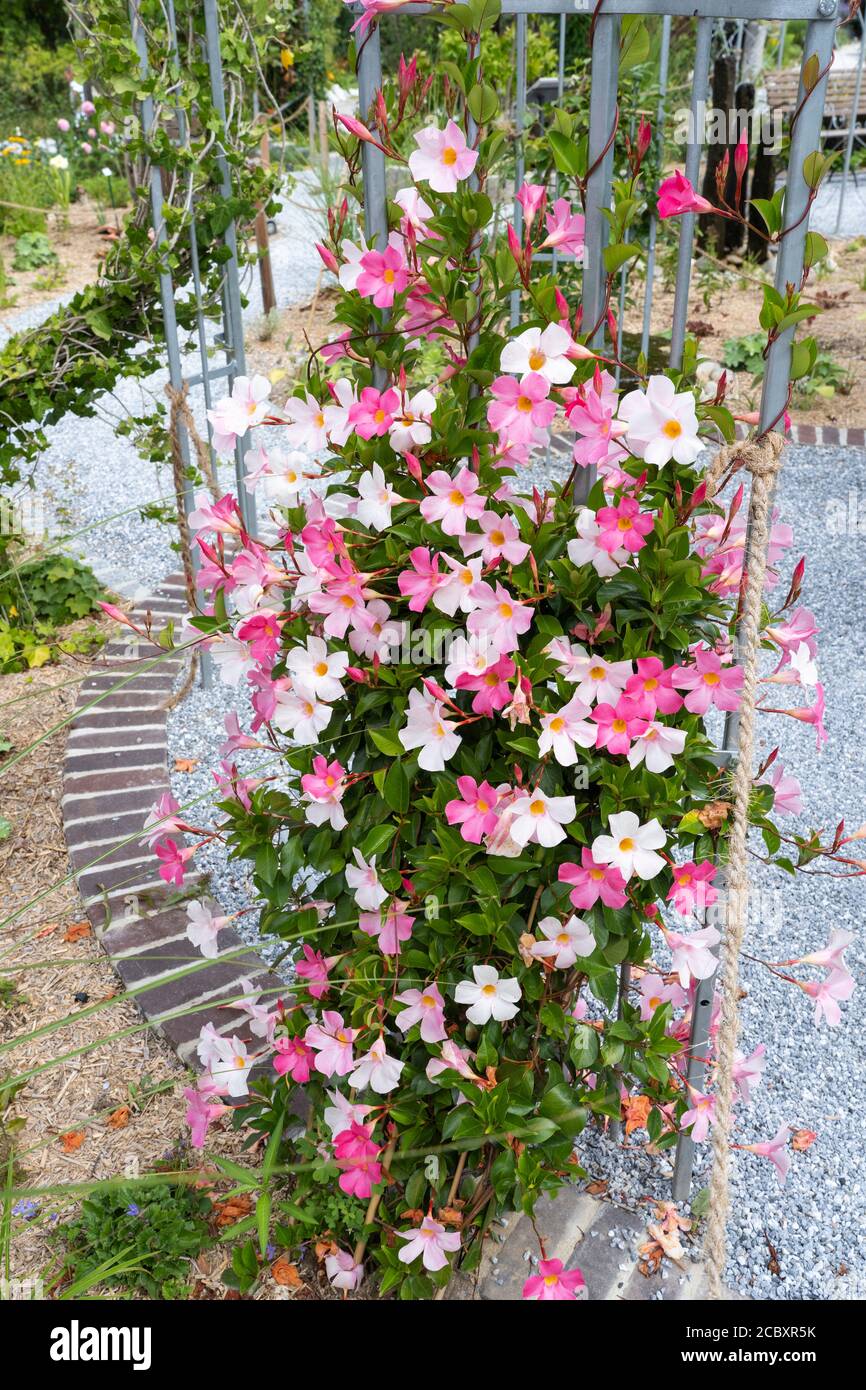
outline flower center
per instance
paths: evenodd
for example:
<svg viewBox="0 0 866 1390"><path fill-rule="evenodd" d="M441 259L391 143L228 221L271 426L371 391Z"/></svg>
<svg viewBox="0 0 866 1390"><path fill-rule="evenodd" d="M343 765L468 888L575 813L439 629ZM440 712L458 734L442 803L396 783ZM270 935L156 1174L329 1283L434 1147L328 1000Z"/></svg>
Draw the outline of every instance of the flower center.
<svg viewBox="0 0 866 1390"><path fill-rule="evenodd" d="M319 413L314 417L316 426L316 427L320 429L325 427L325 421L323 413Z"/></svg>
<svg viewBox="0 0 866 1390"><path fill-rule="evenodd" d="M634 848L634 842L630 837L625 837L620 841L619 846L620 851L625 852L631 852Z"/></svg>
<svg viewBox="0 0 866 1390"><path fill-rule="evenodd" d="M612 728L615 733L625 733L627 726L625 720L619 718L612 721Z"/></svg>
<svg viewBox="0 0 866 1390"><path fill-rule="evenodd" d="M624 532L632 528L632 520L628 517L622 516L618 518L617 525L617 530Z"/></svg>
<svg viewBox="0 0 866 1390"><path fill-rule="evenodd" d="M328 787L333 787L336 783L336 779L332 775L328 775L325 780Z"/></svg>
<svg viewBox="0 0 866 1390"><path fill-rule="evenodd" d="M606 673L603 667L595 666L590 669L589 676L596 681L603 679Z"/></svg>
<svg viewBox="0 0 866 1390"><path fill-rule="evenodd" d="M510 619L513 615L513 610L511 605L503 602L499 604L498 609L499 616L504 619Z"/></svg>
<svg viewBox="0 0 866 1390"><path fill-rule="evenodd" d="M564 720L558 716L551 721L550 726L551 732L558 733L562 731L564 727Z"/></svg>
<svg viewBox="0 0 866 1390"><path fill-rule="evenodd" d="M669 439L677 439L682 433L682 427L679 421L674 419L669 419L663 426L662 431Z"/></svg>
<svg viewBox="0 0 866 1390"><path fill-rule="evenodd" d="M687 873L679 876L678 881L679 886L686 886L690 884L692 880L692 876Z"/></svg>
<svg viewBox="0 0 866 1390"><path fill-rule="evenodd" d="M374 417L374 421L377 423L381 423L385 420L386 412L381 408L375 412Z"/></svg>
<svg viewBox="0 0 866 1390"><path fill-rule="evenodd" d="M481 813L486 813L490 809L488 803L482 799L478 799L476 803L476 810Z"/></svg>
<svg viewBox="0 0 866 1390"><path fill-rule="evenodd" d="M545 813L545 802L540 799L534 799L530 805L530 812L535 816L539 816Z"/></svg>
<svg viewBox="0 0 866 1390"><path fill-rule="evenodd" d="M559 933L556 938L557 943L561 945L568 945L570 942L570 936L566 933Z"/></svg>
<svg viewBox="0 0 866 1390"><path fill-rule="evenodd" d="M450 503L455 506L461 506L464 502L464 498L462 493L454 489L450 494L449 499Z"/></svg>
<svg viewBox="0 0 866 1390"><path fill-rule="evenodd" d="M462 583L466 586L470 586L474 581L474 577L470 569L464 569L461 573L460 578Z"/></svg>
<svg viewBox="0 0 866 1390"><path fill-rule="evenodd" d="M593 868L589 873L590 878L595 881L602 881L604 878L604 870L599 868Z"/></svg>
<svg viewBox="0 0 866 1390"><path fill-rule="evenodd" d="M457 152L453 147L447 146L443 149L441 157L442 163L448 166L453 166L457 160Z"/></svg>
<svg viewBox="0 0 866 1390"><path fill-rule="evenodd" d="M386 269L383 274L383 279L386 284L393 284L395 279L395 272L391 269Z"/></svg>
<svg viewBox="0 0 866 1390"><path fill-rule="evenodd" d="M436 1007L436 1001L430 994L422 996L421 1001L420 1001L423 1007L430 1009Z"/></svg>
<svg viewBox="0 0 866 1390"><path fill-rule="evenodd" d="M236 1069L242 1069L246 1066L245 1059L241 1056L236 1056L234 1059L233 1064Z"/></svg>
<svg viewBox="0 0 866 1390"><path fill-rule="evenodd" d="M496 546L500 546L504 544L505 538L504 533L498 530L494 530L490 534L489 538L492 544Z"/></svg>
<svg viewBox="0 0 866 1390"><path fill-rule="evenodd" d="M540 370L545 365L546 357L544 353L539 349L534 349L529 356L528 363L531 371L536 372Z"/></svg>
<svg viewBox="0 0 866 1390"><path fill-rule="evenodd" d="M545 1286L552 1287L556 1285L559 1281L558 1275L549 1275L545 1277L544 1282Z"/></svg>
<svg viewBox="0 0 866 1390"><path fill-rule="evenodd" d="M315 667L315 674L320 677L322 677L328 674L328 667L326 662L318 662Z"/></svg>
<svg viewBox="0 0 866 1390"><path fill-rule="evenodd" d="M659 996L653 996L648 1001L651 1008L654 1010L659 1006L662 1001Z"/></svg>
<svg viewBox="0 0 866 1390"><path fill-rule="evenodd" d="M714 672L706 672L703 677L704 683L710 686L717 686L720 682L720 677L718 673Z"/></svg>
<svg viewBox="0 0 866 1390"><path fill-rule="evenodd" d="M496 994L496 990L495 986L491 984L488 984L482 987L482 993L486 996L493 996Z"/></svg>
<svg viewBox="0 0 866 1390"><path fill-rule="evenodd" d="M517 404L517 409L523 413L528 413L532 411L533 403L531 399L528 396L522 395L518 397Z"/></svg>
<svg viewBox="0 0 866 1390"><path fill-rule="evenodd" d="M643 687L645 691L650 692L658 688L659 683L657 679L653 677L649 677L643 683Z"/></svg>

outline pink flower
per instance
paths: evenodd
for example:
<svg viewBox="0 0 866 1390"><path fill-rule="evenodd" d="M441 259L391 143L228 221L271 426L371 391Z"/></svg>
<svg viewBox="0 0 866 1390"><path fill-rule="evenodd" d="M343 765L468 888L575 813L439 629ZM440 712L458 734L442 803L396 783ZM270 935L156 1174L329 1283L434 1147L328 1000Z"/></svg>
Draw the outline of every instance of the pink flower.
<svg viewBox="0 0 866 1390"><path fill-rule="evenodd" d="M359 1031L345 1026L341 1014L334 1011L325 1011L322 1016L323 1021L321 1025L313 1023L307 1027L303 1040L318 1053L315 1062L315 1069L326 1077L334 1075L347 1075L355 1066L352 1045Z"/></svg>
<svg viewBox="0 0 866 1390"><path fill-rule="evenodd" d="M362 36L373 25L378 15L400 9L408 0L360 0L363 12L356 20L350 31L360 30Z"/></svg>
<svg viewBox="0 0 866 1390"><path fill-rule="evenodd" d="M828 742L828 737L823 720L826 709L823 684L818 683L815 688L815 699L813 703L800 709L775 709L763 705L758 707L762 712L787 715L801 722L812 724L816 727L816 749L820 752L824 743ZM685 703L688 707L688 698Z"/></svg>
<svg viewBox="0 0 866 1390"><path fill-rule="evenodd" d="M581 1270L576 1268L570 1271L565 1271L562 1261L557 1259L539 1261L537 1274L530 1277L524 1284L522 1294L523 1300L548 1301L577 1301L579 1297L585 1296L586 1284Z"/></svg>
<svg viewBox="0 0 866 1390"><path fill-rule="evenodd" d="M440 1058L431 1058L427 1066L425 1074L429 1080L433 1081L445 1071L453 1070L465 1079L480 1085L480 1079L468 1063L474 1058L474 1054L459 1047L452 1041L443 1041Z"/></svg>
<svg viewBox="0 0 866 1390"><path fill-rule="evenodd" d="M685 708L692 713L704 715L711 705L723 711L737 710L741 702L742 670L739 666L724 666L718 654L702 644L694 649L695 666L676 668L672 678L673 683L677 688L689 691L684 700Z"/></svg>
<svg viewBox="0 0 866 1390"><path fill-rule="evenodd" d="M558 880L574 885L570 898L573 905L581 911L592 907L599 898L607 906L616 910L624 907L627 900L625 880L617 867L596 862L589 848L585 847L581 851L581 866L570 862L559 865Z"/></svg>
<svg viewBox="0 0 866 1390"><path fill-rule="evenodd" d="M462 838L469 843L481 844L483 837L491 833L496 828L497 818L495 808L499 799L497 791L486 780L479 784L470 775L457 778L459 798L449 801L445 808L446 818L449 825L460 824Z"/></svg>
<svg viewBox="0 0 866 1390"><path fill-rule="evenodd" d="M57 127L61 132L65 133L70 130L70 122L65 118L59 118L57 121Z"/></svg>
<svg viewBox="0 0 866 1390"><path fill-rule="evenodd" d="M502 655L499 660L479 674L470 672L461 673L455 680L456 688L476 691L472 704L473 712L489 716L502 709L511 701L511 690L508 683L514 676L517 667L510 656ZM485 641L485 660L487 645Z"/></svg>
<svg viewBox="0 0 866 1390"><path fill-rule="evenodd" d="M423 1267L429 1271L435 1272L444 1268L448 1264L447 1255L460 1249L461 1238L459 1232L447 1232L444 1226L429 1215L424 1217L419 1229L395 1233L408 1243L398 1251L398 1257L401 1262L410 1264L421 1255Z"/></svg>
<svg viewBox="0 0 866 1390"><path fill-rule="evenodd" d="M265 611L255 614L239 625L235 635L242 641L248 644L249 652L255 662L270 669L279 650L282 625L281 620L273 613Z"/></svg>
<svg viewBox="0 0 866 1390"><path fill-rule="evenodd" d="M524 219L526 230L530 231L536 215L544 207L547 196L547 191L545 185L535 185L524 182L521 188L515 196L517 201L523 209Z"/></svg>
<svg viewBox="0 0 866 1390"><path fill-rule="evenodd" d="M649 1021L653 1016L656 1009L669 1001L676 1009L682 1007L686 1004L688 996L681 986L674 982L667 985L658 974L647 973L642 976L639 987L641 996L640 1009L640 1016L643 1021Z"/></svg>
<svg viewBox="0 0 866 1390"><path fill-rule="evenodd" d="M321 952L317 951L308 944L304 944L303 949L304 959L295 962L294 966L296 974L302 979L308 982L307 987L312 998L321 999L327 992L329 985L329 971L334 963L335 958L326 959Z"/></svg>
<svg viewBox="0 0 866 1390"><path fill-rule="evenodd" d="M540 249L553 248L563 257L573 257L580 262L584 254L585 218L581 213L572 213L571 204L567 198L559 198L554 203L552 209L546 216L547 237L541 244Z"/></svg>
<svg viewBox="0 0 866 1390"><path fill-rule="evenodd" d="M493 382L490 389L495 399L488 407L487 418L491 428L515 443L528 443L533 440L536 430L548 428L556 413L556 402L549 399L550 382L541 372L530 372L523 376L519 382L510 376L501 376Z"/></svg>
<svg viewBox="0 0 866 1390"><path fill-rule="evenodd" d="M798 959L792 963L796 964L809 963L829 970L833 972L847 973L847 968L844 961L844 954L848 947L854 939L854 933L832 927L827 947Z"/></svg>
<svg viewBox="0 0 866 1390"><path fill-rule="evenodd" d="M520 636L528 631L532 623L532 609L528 606L519 604L501 584L497 583L495 589L484 580L473 586L472 593L479 606L468 616L467 627L469 632L479 636L484 635L499 655L511 652L518 648Z"/></svg>
<svg viewBox="0 0 866 1390"><path fill-rule="evenodd" d="M546 917L538 923L538 928L545 939L536 941L530 948L530 954L535 958L551 960L555 970L569 969L577 959L590 956L596 948L596 941L586 922L581 918L572 915L564 924L555 917Z"/></svg>
<svg viewBox="0 0 866 1390"><path fill-rule="evenodd" d="M230 1108L223 1104L210 1101L208 1097L219 1093L218 1088L206 1074L198 1078L198 1088L184 1087L183 1094L188 1103L185 1119L191 1130L191 1145L198 1150L204 1147L208 1126Z"/></svg>
<svg viewBox="0 0 866 1390"><path fill-rule="evenodd" d="M715 1096L710 1096L690 1087L692 1103L690 1108L683 1113L680 1119L680 1129L692 1125L691 1139L697 1143L706 1141L711 1125L714 1121L716 1100Z"/></svg>
<svg viewBox="0 0 866 1390"><path fill-rule="evenodd" d="M672 176L662 182L658 191L658 215L661 220L688 212L706 213L714 210L712 205L704 198L696 193L688 179L679 170Z"/></svg>
<svg viewBox="0 0 866 1390"><path fill-rule="evenodd" d="M589 717L598 724L595 746L599 749L606 748L611 755L629 754L631 742L644 727L644 704L622 694L615 707L607 703L599 703Z"/></svg>
<svg viewBox="0 0 866 1390"><path fill-rule="evenodd" d="M353 1291L358 1285L363 1275L363 1263L356 1264L352 1254L339 1248L335 1253L328 1254L325 1259L325 1267L327 1276L332 1287L345 1292Z"/></svg>
<svg viewBox="0 0 866 1390"><path fill-rule="evenodd" d="M146 817L143 827L147 833L139 842L146 845L153 850L157 842L167 834L178 833L186 829L183 823L173 814L180 810L180 806L170 792L165 792L160 797Z"/></svg>
<svg viewBox="0 0 866 1390"><path fill-rule="evenodd" d="M375 936L380 950L385 956L400 955L400 943L411 939L414 917L401 911L406 904L396 899L391 902L383 918L381 911L365 912L360 913L358 925L361 931L370 936Z"/></svg>
<svg viewBox="0 0 866 1390"><path fill-rule="evenodd" d="M596 514L596 522L599 528L597 543L599 547L611 553L622 547L634 554L646 545L644 537L652 531L655 523L655 518L652 513L642 512L636 500L625 496L617 506L600 508Z"/></svg>
<svg viewBox="0 0 866 1390"><path fill-rule="evenodd" d="M367 911L376 911L388 897L388 892L380 883L376 867L376 855L371 856L369 863L363 857L356 846L353 851L355 864L348 864L345 869L346 884L353 891L358 908Z"/></svg>
<svg viewBox="0 0 866 1390"><path fill-rule="evenodd" d="M275 1055L273 1063L276 1073L281 1076L289 1075L296 1084L303 1084L309 1081L316 1053L301 1037L289 1037L282 1035L275 1040Z"/></svg>
<svg viewBox="0 0 866 1390"><path fill-rule="evenodd" d="M674 882L667 896L667 901L672 901L678 913L685 918L693 911L700 912L715 903L718 897L717 891L710 885L716 874L716 867L706 860L698 864L691 862L673 867Z"/></svg>
<svg viewBox="0 0 866 1390"><path fill-rule="evenodd" d="M400 408L400 395L393 387L382 393L374 387L368 386L361 391L359 400L349 408L349 421L359 436L367 440L376 437L381 437L388 433Z"/></svg>
<svg viewBox="0 0 866 1390"><path fill-rule="evenodd" d="M436 591L450 582L450 577L439 571L439 555L432 556L429 548L418 546L408 554L413 570L404 570L398 576L398 587L401 595L409 598L409 610L415 612L422 612Z"/></svg>
<svg viewBox="0 0 866 1390"><path fill-rule="evenodd" d="M721 938L716 928L709 926L685 935L668 930L660 925L672 955L672 970L678 973L681 985L688 990L691 978L700 979L710 978L715 972L718 962L711 948L719 944Z"/></svg>
<svg viewBox="0 0 866 1390"><path fill-rule="evenodd" d="M782 654L779 666L783 665L790 660L792 652L797 650L801 643L805 643L812 658L817 655L817 645L814 639L820 630L810 609L798 608L790 613L786 621L768 626L765 630L765 635L781 649Z"/></svg>
<svg viewBox="0 0 866 1390"><path fill-rule="evenodd" d="M232 712L224 717L224 726L228 737L226 741L220 745L219 752L221 758L226 758L239 749L255 748L263 746L254 738L244 735L241 731L237 714Z"/></svg>
<svg viewBox="0 0 866 1390"><path fill-rule="evenodd" d="M100 122L99 130L105 135L110 137L115 131L115 124L109 120L104 120Z"/></svg>
<svg viewBox="0 0 866 1390"><path fill-rule="evenodd" d="M795 981L804 992L816 1002L814 1020L817 1025L823 1017L831 1028L839 1025L842 1017L838 1002L849 999L855 987L855 981L849 973L843 970L830 973L825 979L819 982L811 981Z"/></svg>
<svg viewBox="0 0 866 1390"><path fill-rule="evenodd" d="M566 413L569 425L580 437L575 443L573 450L574 460L582 466L597 465L623 461L627 456L626 452L616 438L625 431L626 426L614 419L619 401L616 395L610 396L603 388L602 382L611 375L605 372L599 373L592 388L585 387L574 394Z"/></svg>
<svg viewBox="0 0 866 1390"><path fill-rule="evenodd" d="M170 839L155 846L156 857L160 860L159 876L166 882L179 887L183 885L184 877L184 866L192 857L194 853L194 848L180 848L174 840Z"/></svg>
<svg viewBox="0 0 866 1390"><path fill-rule="evenodd" d="M379 1095L387 1094L400 1085L400 1075L405 1066L404 1062L388 1055L384 1038L380 1036L374 1042L367 1053L359 1059L349 1079L349 1086L356 1090L363 1090L369 1087Z"/></svg>
<svg viewBox="0 0 866 1390"><path fill-rule="evenodd" d="M772 1140L750 1145L735 1146L744 1150L770 1159L776 1170L780 1185L784 1184L790 1165L790 1161L787 1149L790 1126L784 1123L780 1128Z"/></svg>
<svg viewBox="0 0 866 1390"><path fill-rule="evenodd" d="M305 810L306 819L310 824L321 825L327 821L334 830L342 830L348 824L341 803L345 790L345 770L337 759L329 764L326 757L318 754L313 760L313 772L301 776L301 785L305 798L311 803Z"/></svg>
<svg viewBox="0 0 866 1390"><path fill-rule="evenodd" d="M372 1129L353 1122L349 1128L337 1134L334 1145L335 1160L343 1171L339 1179L339 1185L342 1191L362 1199L370 1198L373 1186L382 1180L382 1166L376 1161L381 1149L371 1138Z"/></svg>
<svg viewBox="0 0 866 1390"><path fill-rule="evenodd" d="M530 550L530 545L520 540L519 529L511 517L501 517L493 511L484 511L479 518L480 534L466 534L461 536L460 541L461 548L466 556L474 555L480 550L485 565L493 564L497 560L501 558L510 564L520 564L526 557Z"/></svg>
<svg viewBox="0 0 866 1390"><path fill-rule="evenodd" d="M371 298L376 307L389 308L393 305L395 296L405 290L409 281L409 270L402 248L389 244L384 252L373 250L366 252L361 259L362 269L357 281L356 289L362 297Z"/></svg>
<svg viewBox="0 0 866 1390"><path fill-rule="evenodd" d="M766 1050L764 1044L759 1044L747 1058L740 1050L736 1051L733 1072L733 1078L741 1099L746 1104L750 1103L752 1087L760 1082L766 1063Z"/></svg>
<svg viewBox="0 0 866 1390"><path fill-rule="evenodd" d="M434 126L427 127L413 136L419 148L409 156L409 168L414 180L427 182L434 191L441 193L455 193L458 183L471 176L478 159L478 152L469 148L463 133L453 120L449 120L444 131Z"/></svg>
<svg viewBox="0 0 866 1390"><path fill-rule="evenodd" d="M416 1024L420 1024L420 1034L423 1041L431 1043L448 1039L444 1021L444 1008L445 1002L437 985L433 983L422 989L409 989L395 996L395 1002L407 1005L396 1018L397 1027L405 1033Z"/></svg>
<svg viewBox="0 0 866 1390"><path fill-rule="evenodd" d="M442 470L436 470L426 479L429 493L420 503L420 510L425 522L439 522L445 535L462 536L467 530L467 521L477 520L485 509L486 499L478 493L479 479L469 468L464 466L452 476Z"/></svg>
<svg viewBox="0 0 866 1390"><path fill-rule="evenodd" d="M227 535L238 534L241 529L241 518L235 498L228 494L213 504L206 493L198 493L195 499L195 509L189 513L189 524L194 531L212 531L218 534Z"/></svg>
<svg viewBox="0 0 866 1390"><path fill-rule="evenodd" d="M630 677L625 686L625 694L636 699L640 698L650 702L655 710L663 714L676 713L682 706L683 700L673 687L673 678L677 667L665 669L661 660L655 657L644 657L636 659L637 674Z"/></svg>

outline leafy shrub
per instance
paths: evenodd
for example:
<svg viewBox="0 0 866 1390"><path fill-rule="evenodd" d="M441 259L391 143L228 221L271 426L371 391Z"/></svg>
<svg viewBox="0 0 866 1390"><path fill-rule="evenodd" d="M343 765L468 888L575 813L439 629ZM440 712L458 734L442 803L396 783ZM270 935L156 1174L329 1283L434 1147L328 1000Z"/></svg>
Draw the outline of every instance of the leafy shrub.
<svg viewBox="0 0 866 1390"><path fill-rule="evenodd" d="M175 1298L181 1296L189 1258L196 1256L209 1243L210 1235L206 1218L210 1211L209 1199L189 1185L143 1187L138 1185L102 1191L85 1200L79 1218L60 1229L67 1246L63 1272L74 1282L105 1265L111 1270L103 1281L129 1291L140 1290L152 1298Z"/></svg>
<svg viewBox="0 0 866 1390"><path fill-rule="evenodd" d="M28 608L34 619L61 626L87 616L95 611L103 591L92 570L86 565L70 556L62 554L49 554L21 564L13 577L0 581L0 608L8 609L14 607L21 612Z"/></svg>
<svg viewBox="0 0 866 1390"><path fill-rule="evenodd" d="M58 258L45 232L35 231L25 233L16 239L12 266L13 270L26 271L37 269L57 263Z"/></svg>

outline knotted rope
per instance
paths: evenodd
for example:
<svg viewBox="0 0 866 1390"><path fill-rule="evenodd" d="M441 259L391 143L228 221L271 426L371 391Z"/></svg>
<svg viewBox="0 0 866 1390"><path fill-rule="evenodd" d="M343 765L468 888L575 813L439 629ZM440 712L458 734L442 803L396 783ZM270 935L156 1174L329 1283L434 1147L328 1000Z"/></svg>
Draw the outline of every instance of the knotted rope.
<svg viewBox="0 0 866 1390"><path fill-rule="evenodd" d="M782 436L771 432L758 441L722 446L706 474L707 496L712 498L731 466L739 464L752 474L746 549L744 553L740 619L737 640L743 676L736 759L732 782L733 809L726 880L728 901L719 974L721 1013L716 1049L716 1104L712 1138L713 1160L704 1248L709 1298L722 1299L726 1254L726 1226L729 1208L729 1162L734 1082L733 1072L739 1029L738 986L740 953L745 932L749 881L747 843L754 743L762 601L767 565L774 483L781 467L781 453L785 442Z"/></svg>

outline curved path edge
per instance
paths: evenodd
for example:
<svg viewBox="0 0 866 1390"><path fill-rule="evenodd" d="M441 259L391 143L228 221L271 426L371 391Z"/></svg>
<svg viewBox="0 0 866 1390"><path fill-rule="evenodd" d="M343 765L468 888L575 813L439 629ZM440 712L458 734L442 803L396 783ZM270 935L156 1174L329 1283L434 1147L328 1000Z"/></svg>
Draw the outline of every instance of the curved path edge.
<svg viewBox="0 0 866 1390"><path fill-rule="evenodd" d="M126 989L139 991L134 999L145 1020L165 1038L184 1065L201 1070L195 1050L201 1028L210 1022L221 1035L242 1031L248 1021L243 1011L221 1002L244 993L243 979L270 1001L286 994L286 986L231 927L219 933L219 954L204 966L201 954L186 938L186 902L159 878L157 857L137 837L154 802L170 790L165 707L183 660L167 654L155 668L151 643L144 651L131 631L112 637L80 689L64 755L62 817L71 865L88 919ZM172 575L149 597L134 604L133 614L151 613L154 636L172 619L178 626L187 611L182 575ZM96 697L122 679L129 682L89 709ZM177 978L168 978L195 964L200 968ZM187 880L193 887L199 876L189 875Z"/></svg>

